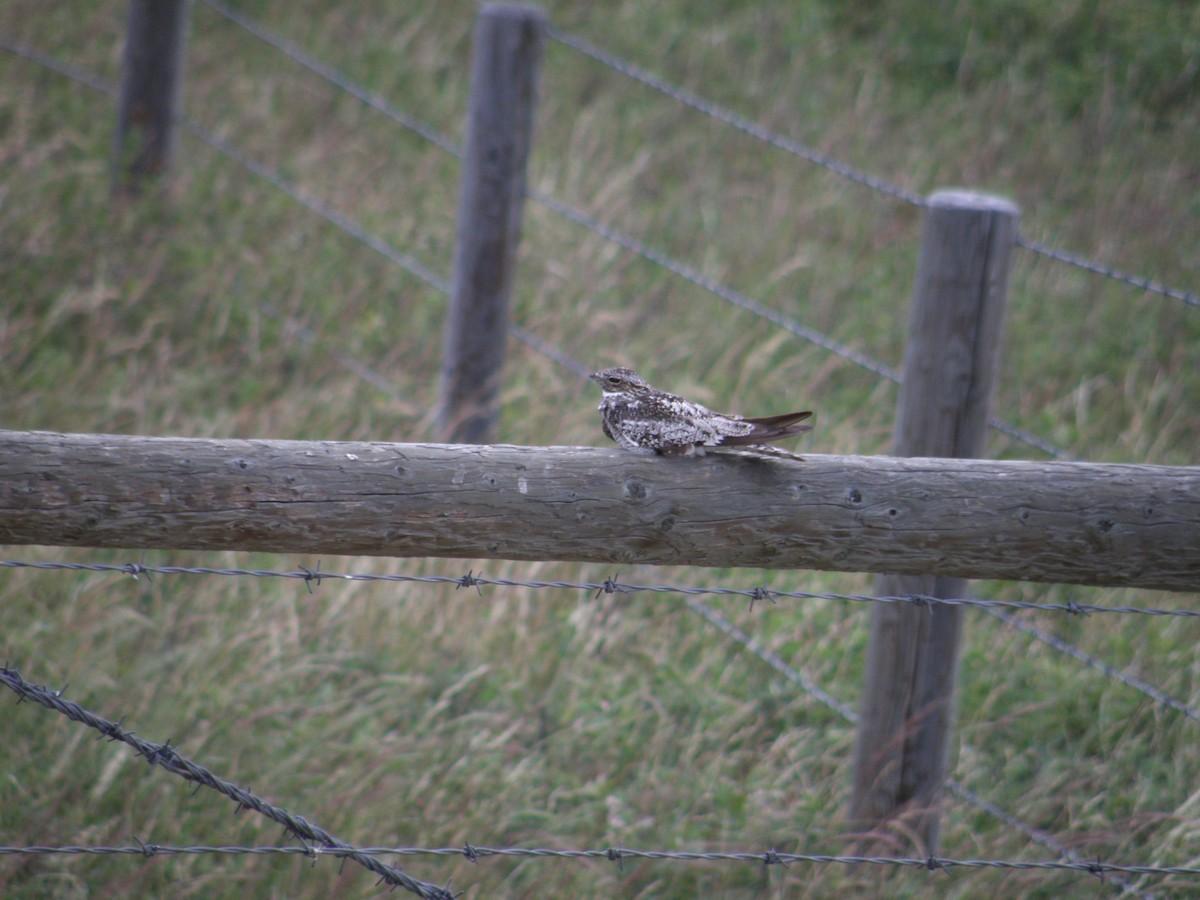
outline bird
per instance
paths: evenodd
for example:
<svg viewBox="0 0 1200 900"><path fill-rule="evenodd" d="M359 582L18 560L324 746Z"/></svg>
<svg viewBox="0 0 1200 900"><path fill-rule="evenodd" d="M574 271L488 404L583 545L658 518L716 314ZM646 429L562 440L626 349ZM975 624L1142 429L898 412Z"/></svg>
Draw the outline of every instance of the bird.
<svg viewBox="0 0 1200 900"><path fill-rule="evenodd" d="M812 416L811 410L756 418L716 412L702 405L653 387L632 369L618 367L602 369L588 376L602 388L603 395L599 407L604 434L625 450L642 455L702 456L708 448L741 447L774 455L792 455L763 446L764 442L783 439L812 429L811 425L795 424Z"/></svg>

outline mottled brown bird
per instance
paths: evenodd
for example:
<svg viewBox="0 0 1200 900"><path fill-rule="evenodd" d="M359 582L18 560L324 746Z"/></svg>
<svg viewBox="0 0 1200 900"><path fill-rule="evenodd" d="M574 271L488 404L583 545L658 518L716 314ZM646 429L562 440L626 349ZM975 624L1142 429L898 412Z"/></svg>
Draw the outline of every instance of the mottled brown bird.
<svg viewBox="0 0 1200 900"><path fill-rule="evenodd" d="M765 442L778 440L811 430L812 426L795 424L812 416L811 411L753 418L715 412L703 406L651 386L635 372L627 368L607 368L592 374L590 378L602 388L603 396L599 405L604 433L625 450L645 455L703 455L706 448L739 447L757 448Z"/></svg>

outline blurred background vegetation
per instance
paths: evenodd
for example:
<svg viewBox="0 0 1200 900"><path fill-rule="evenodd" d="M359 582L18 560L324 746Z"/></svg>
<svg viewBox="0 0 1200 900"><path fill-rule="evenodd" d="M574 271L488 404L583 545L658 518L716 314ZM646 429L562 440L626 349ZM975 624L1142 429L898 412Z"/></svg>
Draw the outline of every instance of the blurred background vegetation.
<svg viewBox="0 0 1200 900"><path fill-rule="evenodd" d="M668 596L375 585L178 577L150 579L6 570L0 579L5 621L0 656L83 704L181 752L358 845L607 847L844 853L852 727ZM108 190L115 107L107 96L0 50L0 425L6 428L208 436L431 440L445 297L208 146L185 135L172 177L136 199L114 203ZM547 2L550 22L770 128L918 195L954 185L1004 194L1022 206L1022 235L1194 292L1199 283L1198 7L1184 2L946 3L942 2ZM861 352L898 367L920 229L920 211L739 134L552 41L547 48L530 184ZM1090 859L1195 866L1200 858L1195 723L985 614L968 616L955 778ZM895 386L733 307L536 204L528 205L514 305L518 323L585 366L632 364L656 383L713 405L765 413L812 406L819 428L797 446L810 452L887 453ZM996 414L1085 459L1195 466L1200 438L1200 310L1018 250ZM449 276L459 169L455 158L352 99L197 2L192 14L184 108L193 121L443 276ZM0 839L5 844L273 844L280 833L46 712L9 703L5 713ZM412 859L410 873L482 896L1046 896L1112 887L1072 874L989 871L954 873L723 864ZM240 9L454 140L461 141L474 3L246 1ZM141 860L19 856L0 859L4 895L368 896L374 880L354 867L233 856ZM713 598L722 613L842 701L857 704L869 610L833 601L754 604ZM865 592L869 575L346 558L322 561L325 570L553 578ZM1186 619L1032 617L1028 619L1193 705L1200 701L1195 625ZM573 372L513 341L505 376L501 441L601 445L593 390ZM117 84L126 5L115 0L0 5L0 33ZM992 817L950 800L940 849L945 856L1041 859L1053 854ZM1169 607L1195 605L1194 596L976 582L980 596ZM256 555L150 552L145 563L294 569L317 561ZM8 558L129 562L132 554L8 547ZM1038 451L993 433L995 457L1044 458ZM1196 881L1144 878L1158 896L1186 896ZM370 366L393 386L386 392L350 372L338 357Z"/></svg>

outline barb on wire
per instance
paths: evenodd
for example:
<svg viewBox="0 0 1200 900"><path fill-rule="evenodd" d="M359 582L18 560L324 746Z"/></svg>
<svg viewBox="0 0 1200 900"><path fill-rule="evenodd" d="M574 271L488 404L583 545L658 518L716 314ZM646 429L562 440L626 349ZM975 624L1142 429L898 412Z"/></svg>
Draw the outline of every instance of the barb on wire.
<svg viewBox="0 0 1200 900"><path fill-rule="evenodd" d="M948 779L946 783L947 790L961 800L992 816L1012 828L1026 835L1029 839L1059 855L1070 867L1083 870L1103 877L1104 873L1093 870L1098 861L1088 861L1059 841L1052 835L1027 823L954 780ZM1124 892L1148 898L1152 896L1139 890L1132 884L1118 877L1113 877L1112 882ZM1130 872L1128 874L1146 874Z"/></svg>
<svg viewBox="0 0 1200 900"><path fill-rule="evenodd" d="M370 573L339 573L320 571L320 579L333 580L474 586L519 587L535 589L561 589L608 593L659 593L689 596L726 596L745 597L756 603L768 599L823 600L891 604L919 604L931 606L962 606L986 609L1010 609L1061 613L1069 615L1100 613L1200 618L1200 610L1181 608L1156 608L1083 604L1073 601L1063 604L1038 603L1030 601L975 598L944 598L922 595L876 596L872 595L775 589L768 590L761 585L748 588L659 584L635 584L620 582L614 577L601 582L491 578L470 572L465 576ZM110 572L126 574L207 575L297 579L312 583L317 573L304 567L296 571L209 567L155 566L139 564L78 563L39 561L0 560L0 568Z"/></svg>
<svg viewBox="0 0 1200 900"><path fill-rule="evenodd" d="M467 844L461 847L376 847L356 848L359 853L370 855L461 857L473 862L492 857L539 859L593 859L620 862L625 859L663 860L685 862L740 862L770 865L797 863L886 866L919 869L934 872L953 868L1076 871L1099 876L1107 873L1200 876L1199 867L1121 864L1098 861L1019 860L937 857L891 857L790 853L775 850L742 852L714 851L644 850L622 846L602 849L498 848ZM97 855L201 855L205 854L347 856L347 851L334 848L241 847L235 846L177 846L150 844L123 847L45 846L0 846L0 855L92 854Z"/></svg>
<svg viewBox="0 0 1200 900"><path fill-rule="evenodd" d="M16 668L0 664L0 682L10 688L20 699L35 702L95 730L110 740L127 744L150 763L189 781L216 791L235 801L239 809L251 809L283 826L293 837L324 847L337 849L393 887L402 887L421 897L451 900L453 895L442 888L413 878L397 868L384 864L308 821L266 801L252 793L220 778L207 769L182 756L169 742L157 744L144 740L118 722L107 720L62 697L62 692L25 681ZM310 853L318 848L308 847ZM140 851L146 854L146 845Z"/></svg>

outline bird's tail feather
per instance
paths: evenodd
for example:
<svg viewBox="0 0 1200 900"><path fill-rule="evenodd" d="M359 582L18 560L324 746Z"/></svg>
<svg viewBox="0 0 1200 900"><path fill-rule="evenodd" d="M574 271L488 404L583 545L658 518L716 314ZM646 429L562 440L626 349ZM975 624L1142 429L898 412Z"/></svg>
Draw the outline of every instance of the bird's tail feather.
<svg viewBox="0 0 1200 900"><path fill-rule="evenodd" d="M747 445L782 439L812 430L812 425L800 425L794 424L813 415L811 410L765 417L745 418L744 421L754 426L753 430L742 436L726 436L720 443L728 446Z"/></svg>

